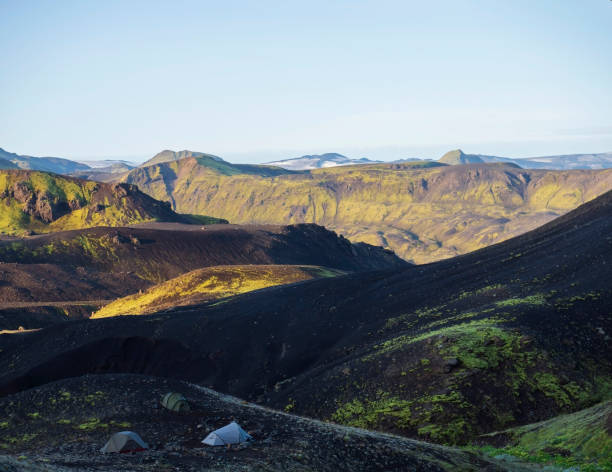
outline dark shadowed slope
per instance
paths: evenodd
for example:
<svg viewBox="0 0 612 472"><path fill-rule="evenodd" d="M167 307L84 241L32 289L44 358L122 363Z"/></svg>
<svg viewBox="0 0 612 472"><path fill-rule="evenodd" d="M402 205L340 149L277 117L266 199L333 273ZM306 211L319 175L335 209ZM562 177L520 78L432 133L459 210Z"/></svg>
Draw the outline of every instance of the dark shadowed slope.
<svg viewBox="0 0 612 472"><path fill-rule="evenodd" d="M303 264L307 263L349 271L386 268L408 265L388 251L361 243L355 244L320 226L309 224L285 226L258 226L214 225L201 227L174 225L171 230L135 227L123 228L111 228L103 227L55 233L14 241L0 242L0 256L5 263L42 264L49 263L93 267L113 272L131 271L147 281L158 282L196 268L217 265L256 263L263 264Z"/></svg>
<svg viewBox="0 0 612 472"><path fill-rule="evenodd" d="M558 413L589 406L607 394L611 369L609 337L612 332L610 278L612 270L612 193L608 193L565 216L524 236L458 258L429 265L350 275L238 296L220 303L182 308L170 314L70 323L20 337L1 337L0 383L5 394L59 378L93 372L139 372L183 378L303 414L443 442L464 442L479 434L549 418ZM142 362L127 355L134 349L150 360Z"/></svg>
<svg viewBox="0 0 612 472"><path fill-rule="evenodd" d="M20 240L0 242L0 308L2 302L27 302L80 300L106 300L128 295L191 270L218 265L255 264L310 264L348 271L386 268L406 264L391 253L365 244L352 244L334 233L315 225L245 227L229 225L200 226L173 224L155 224L148 227L116 228L96 228L48 234ZM16 317L13 323L0 328L39 327Z"/></svg>

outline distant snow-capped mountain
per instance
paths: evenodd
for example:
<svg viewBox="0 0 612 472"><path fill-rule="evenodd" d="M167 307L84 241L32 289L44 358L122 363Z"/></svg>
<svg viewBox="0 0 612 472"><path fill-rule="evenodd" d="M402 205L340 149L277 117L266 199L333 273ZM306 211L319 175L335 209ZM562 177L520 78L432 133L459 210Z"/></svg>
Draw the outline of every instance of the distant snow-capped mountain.
<svg viewBox="0 0 612 472"><path fill-rule="evenodd" d="M138 166L138 164L134 162L126 160L118 159L105 159L103 160L81 160L75 161L81 164L87 165L90 169L108 168L114 166L116 167L119 166L130 168L130 169Z"/></svg>
<svg viewBox="0 0 612 472"><path fill-rule="evenodd" d="M566 170L579 169L606 169L612 167L612 152L591 154L582 154L560 155L520 158L511 158L478 154L467 154L458 148L457 150L450 151L440 158L438 162L454 165L460 164L487 163L504 163L517 165L523 168L532 169Z"/></svg>
<svg viewBox="0 0 612 472"><path fill-rule="evenodd" d="M612 151L607 153L583 154L559 155L512 159L512 161L524 168L541 169L566 170L577 169L604 169L612 167ZM487 162L486 155L482 157Z"/></svg>
<svg viewBox="0 0 612 472"><path fill-rule="evenodd" d="M382 161L374 161L366 158L352 159L337 153L327 153L319 155L307 155L296 158L276 161L266 163L266 165L271 165L281 167L290 170L308 170L320 168L325 168L348 165L367 164L377 163Z"/></svg>

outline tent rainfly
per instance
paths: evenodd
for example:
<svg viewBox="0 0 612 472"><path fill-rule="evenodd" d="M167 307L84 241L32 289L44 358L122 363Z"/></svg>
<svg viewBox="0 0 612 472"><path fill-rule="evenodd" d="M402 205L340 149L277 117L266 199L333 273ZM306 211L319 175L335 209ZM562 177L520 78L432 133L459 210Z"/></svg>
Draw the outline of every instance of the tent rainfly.
<svg viewBox="0 0 612 472"><path fill-rule="evenodd" d="M190 407L188 402L182 394L174 392L170 392L165 395L162 400L162 406L167 409L171 411L178 412L183 412L190 411Z"/></svg>
<svg viewBox="0 0 612 472"><path fill-rule="evenodd" d="M246 432L235 422L231 422L231 423L210 433L201 443L212 446L219 446L243 443L253 438Z"/></svg>
<svg viewBox="0 0 612 472"><path fill-rule="evenodd" d="M138 434L130 431L122 431L114 434L100 451L103 453L108 453L119 452L123 453L140 451L148 449L148 445L142 439Z"/></svg>

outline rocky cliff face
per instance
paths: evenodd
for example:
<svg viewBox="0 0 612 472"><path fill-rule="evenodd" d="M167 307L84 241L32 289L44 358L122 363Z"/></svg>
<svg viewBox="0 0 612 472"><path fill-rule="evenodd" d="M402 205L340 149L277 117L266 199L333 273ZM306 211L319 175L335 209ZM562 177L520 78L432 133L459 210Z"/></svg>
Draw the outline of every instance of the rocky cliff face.
<svg viewBox="0 0 612 472"><path fill-rule="evenodd" d="M71 211L81 208L82 202L77 199L72 199L64 202L46 190L34 190L28 182L24 181L19 181L14 183L12 187L4 191L0 196L3 199L7 198L12 199L21 204L23 212L45 223L49 223Z"/></svg>
<svg viewBox="0 0 612 472"><path fill-rule="evenodd" d="M136 186L124 183L107 184L88 181L35 171L17 171L8 170L0 172L0 232L15 234L31 231L40 232L65 229L75 229L101 225L114 226L145 221L182 221L182 217L173 212L169 203L157 201L139 191Z"/></svg>

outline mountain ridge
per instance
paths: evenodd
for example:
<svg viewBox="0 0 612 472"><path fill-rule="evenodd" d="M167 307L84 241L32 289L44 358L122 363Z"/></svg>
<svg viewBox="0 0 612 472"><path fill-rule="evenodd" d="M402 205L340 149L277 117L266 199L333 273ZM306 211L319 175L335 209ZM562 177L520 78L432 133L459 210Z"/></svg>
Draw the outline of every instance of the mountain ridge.
<svg viewBox="0 0 612 472"><path fill-rule="evenodd" d="M141 190L158 199L171 202L173 208L186 213L219 216L239 224L280 224L312 222L326 226L353 240L389 248L406 260L422 263L458 255L532 229L612 188L612 170L547 171L523 169L501 163L450 166L431 161L334 167L294 173L280 169L262 167L248 168L233 164L222 172L191 158L134 170L122 177L122 181L137 185Z"/></svg>
<svg viewBox="0 0 612 472"><path fill-rule="evenodd" d="M37 157L13 153L0 148L0 169L19 168L27 170L39 170L64 174L81 173L90 173L95 181L93 174L97 172L104 174L112 167L122 166L126 168L143 167L193 157L204 157L225 162L221 157L208 153L185 150L181 151L163 150L142 164L138 164L124 159L105 159L97 160L71 159L56 157ZM459 149L448 152L436 162L444 162L444 158L451 160L453 164L462 163L503 162L518 165L523 168L558 170L583 169L603 169L612 167L612 152L592 153L582 153L515 158L481 154L468 154ZM294 158L282 159L255 165L284 167L288 170L301 171L343 165L353 165L383 163L399 163L419 161L433 162L432 160L416 158L387 161L373 160L365 157L359 158L351 158L334 152L315 155L306 155ZM459 156L454 158L450 157L455 153Z"/></svg>
<svg viewBox="0 0 612 472"><path fill-rule="evenodd" d="M464 153L461 149L458 149L447 152L437 161L439 162L451 165L483 163L485 162L480 156L476 155L469 155Z"/></svg>
<svg viewBox="0 0 612 472"><path fill-rule="evenodd" d="M567 170L590 169L604 169L612 167L612 152L558 155L517 158L512 158L481 154L467 154L458 148L445 154L437 161L453 165L473 163L500 163L513 164L526 169Z"/></svg>
<svg viewBox="0 0 612 472"><path fill-rule="evenodd" d="M89 166L68 159L56 157L37 157L12 153L0 148L0 158L12 162L18 168L26 170L33 170L66 174L77 171L83 171L89 169Z"/></svg>
<svg viewBox="0 0 612 472"><path fill-rule="evenodd" d="M152 165L175 161L187 158L192 158L203 157L222 162L224 162L222 158L211 154L186 150L180 151L163 150L148 160L138 166L139 167L146 167Z"/></svg>

